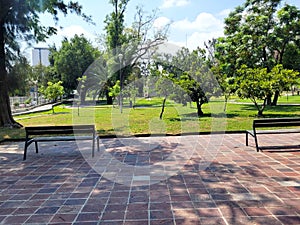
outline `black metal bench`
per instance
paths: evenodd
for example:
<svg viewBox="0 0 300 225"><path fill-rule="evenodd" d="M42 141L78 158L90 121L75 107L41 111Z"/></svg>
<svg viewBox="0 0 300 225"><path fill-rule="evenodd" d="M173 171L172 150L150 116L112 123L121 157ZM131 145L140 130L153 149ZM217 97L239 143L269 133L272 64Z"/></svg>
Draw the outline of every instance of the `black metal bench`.
<svg viewBox="0 0 300 225"><path fill-rule="evenodd" d="M246 133L246 146L248 146L248 135L254 136L257 153L261 148L260 146L259 148L257 136L259 134L273 134L294 133L300 133L300 127L299 129L300 123L300 117L293 117L291 118L275 118L261 119L257 119L253 120L253 130L247 130ZM267 130L261 129L257 130L257 128L279 128L275 130Z"/></svg>
<svg viewBox="0 0 300 225"><path fill-rule="evenodd" d="M38 142L64 141L88 140L92 140L92 156L94 156L95 140L97 138L97 146L99 151L99 138L96 134L95 125L73 125L71 126L41 126L29 127L25 127L26 135L23 160L26 160L27 149L30 144L34 142L35 144L36 153L38 153Z"/></svg>

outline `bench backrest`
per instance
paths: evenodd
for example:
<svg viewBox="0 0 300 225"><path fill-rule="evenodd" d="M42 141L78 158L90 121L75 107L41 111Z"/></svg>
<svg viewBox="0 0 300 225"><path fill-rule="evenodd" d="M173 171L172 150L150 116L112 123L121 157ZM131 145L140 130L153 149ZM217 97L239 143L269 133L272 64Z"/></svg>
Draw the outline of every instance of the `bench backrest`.
<svg viewBox="0 0 300 225"><path fill-rule="evenodd" d="M260 127L278 127L295 126L300 126L300 117L293 117L289 118L275 118L261 119L257 119L253 120L253 127L254 129Z"/></svg>
<svg viewBox="0 0 300 225"><path fill-rule="evenodd" d="M95 126L93 125L71 125L69 126L43 126L29 127L25 127L26 135L26 136L33 135L42 135L61 134L88 134L86 133L94 134L95 132Z"/></svg>

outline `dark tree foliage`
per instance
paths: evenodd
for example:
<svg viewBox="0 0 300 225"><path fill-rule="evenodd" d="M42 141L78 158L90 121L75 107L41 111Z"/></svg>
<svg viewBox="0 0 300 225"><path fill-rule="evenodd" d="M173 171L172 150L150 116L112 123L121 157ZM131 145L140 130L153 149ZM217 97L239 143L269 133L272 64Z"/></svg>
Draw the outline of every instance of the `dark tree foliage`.
<svg viewBox="0 0 300 225"><path fill-rule="evenodd" d="M234 77L238 74L236 72L243 64L250 68L266 68L269 73L276 65L281 64L285 67L291 68L296 66L286 65L284 63L291 63L287 55L291 53L291 45L295 45L299 44L300 26L300 11L297 7L286 4L282 6L282 0L246 0L244 4L235 8L225 20L224 37L219 38L215 46L216 50L215 55L218 60L220 67L220 73L228 77ZM280 90L275 88L268 98L268 104L271 104L271 97L274 96L272 104L276 105Z"/></svg>
<svg viewBox="0 0 300 225"><path fill-rule="evenodd" d="M114 8L113 12L108 15L107 16L105 21L106 25L105 29L107 33L106 42L106 44L111 51L116 51L118 47L119 47L124 43L126 39L124 33L125 26L124 25L124 19L126 7L129 1L130 0L110 0L110 2ZM118 52L114 52L115 55Z"/></svg>
<svg viewBox="0 0 300 225"><path fill-rule="evenodd" d="M209 102L211 97L220 95L220 90L218 86L217 81L210 70L209 65L209 60L208 60L204 49L197 48L196 50L190 51L186 48L182 48L173 56L163 56L163 58L157 58L155 63L157 68L162 67L164 71L164 77L171 80L176 86L181 88L181 91L177 91L176 96L177 94L181 95L175 97L182 102L186 99L190 99L191 101L196 103L197 109L197 113L198 117L203 116L202 105ZM186 98L185 95L188 95L189 98Z"/></svg>
<svg viewBox="0 0 300 225"><path fill-rule="evenodd" d="M29 87L28 83L29 83L28 77L29 77L32 71L30 65L28 61L25 57L21 56L20 56L17 61L15 61L14 65L9 69L8 74L8 86L9 94L13 96L24 96L29 91Z"/></svg>
<svg viewBox="0 0 300 225"><path fill-rule="evenodd" d="M56 74L60 75L60 79L63 83L62 84L66 93L67 94L71 94L73 90L77 89L78 83L78 78L82 77L88 68L96 59L101 54L97 48L93 47L91 43L82 35L80 36L76 35L69 40L65 38L62 42L62 47L58 50L51 49L51 59L53 60L53 64Z"/></svg>
<svg viewBox="0 0 300 225"><path fill-rule="evenodd" d="M86 21L91 21L91 18L82 13L82 7L76 2L65 2L62 0L0 0L0 77L0 127L20 127L21 125L15 122L11 114L11 109L10 107L7 83L8 81L7 70L10 66L10 62L18 55L20 47L20 41L43 41L50 36L56 33L56 27L46 26L40 23L40 17L41 13L48 13L52 15L54 20L58 23L58 13L61 12L65 15L69 13L75 13L82 16Z"/></svg>

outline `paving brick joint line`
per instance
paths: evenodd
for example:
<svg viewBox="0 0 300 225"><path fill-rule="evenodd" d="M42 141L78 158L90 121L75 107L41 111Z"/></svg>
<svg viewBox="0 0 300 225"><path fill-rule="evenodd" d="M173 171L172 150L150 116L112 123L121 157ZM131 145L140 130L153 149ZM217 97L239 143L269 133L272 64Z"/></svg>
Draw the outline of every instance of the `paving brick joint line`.
<svg viewBox="0 0 300 225"><path fill-rule="evenodd" d="M203 169L202 165L205 158L201 146L194 153L181 170L172 176L164 179L156 174L136 174L123 178L129 179L131 185L124 185L108 179L102 174L97 173L85 160L75 143L41 143L39 154L35 154L32 145L28 151L27 161L22 161L24 143L3 143L0 147L0 224L40 224L60 224L64 225L95 224L149 225L162 224L169 225L220 224L225 225L254 224L281 225L300 224L300 149L283 148L269 149L259 153L255 151L254 141L250 138L249 147L245 146L245 134L225 134L224 139L212 161L207 164L207 168ZM170 154L170 146L163 147L159 150L145 151L129 148L119 148L116 143L109 151L112 156L121 162L136 166L151 165L163 160ZM299 144L300 134L284 134L273 136L263 135L259 136L261 145L281 146ZM201 135L197 137L201 143L207 143L211 135ZM113 142L112 139L103 141Z"/></svg>

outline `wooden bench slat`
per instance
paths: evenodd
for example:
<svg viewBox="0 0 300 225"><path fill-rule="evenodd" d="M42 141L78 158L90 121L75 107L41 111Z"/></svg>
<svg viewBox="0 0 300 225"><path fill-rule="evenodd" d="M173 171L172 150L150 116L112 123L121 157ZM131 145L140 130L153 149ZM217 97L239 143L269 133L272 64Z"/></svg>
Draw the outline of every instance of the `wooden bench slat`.
<svg viewBox="0 0 300 225"><path fill-rule="evenodd" d="M68 129L85 128L92 128L95 126L93 125L61 125L55 126L49 125L51 126L29 126L25 127L26 130L35 129L42 129L40 130L47 129Z"/></svg>
<svg viewBox="0 0 300 225"><path fill-rule="evenodd" d="M37 137L30 139L33 141L43 142L52 141L64 141L81 140L91 140L94 138L91 136L77 136L79 137L71 136L62 136L58 137L56 136L50 137L46 136L48 137Z"/></svg>
<svg viewBox="0 0 300 225"><path fill-rule="evenodd" d="M74 130L76 131L72 130L52 130L46 131L48 130L43 130L41 131L35 131L27 132L27 134L32 136L37 135L43 135L60 134L68 134L72 135L81 134L86 134L91 133L94 131L92 130L87 131L85 130Z"/></svg>
<svg viewBox="0 0 300 225"><path fill-rule="evenodd" d="M300 133L300 129L281 129L277 130L257 130L256 133L259 134L276 134L291 133Z"/></svg>
<svg viewBox="0 0 300 225"><path fill-rule="evenodd" d="M260 119L256 119L252 122L257 122L257 123L266 121L267 122L288 122L295 121L299 121L300 117L283 117L281 118L268 118Z"/></svg>
<svg viewBox="0 0 300 225"><path fill-rule="evenodd" d="M276 123L278 122L274 122L272 123L257 123L256 122L255 127L290 127L294 126L295 127L300 126L300 122L298 123L293 122L293 123L280 122Z"/></svg>

